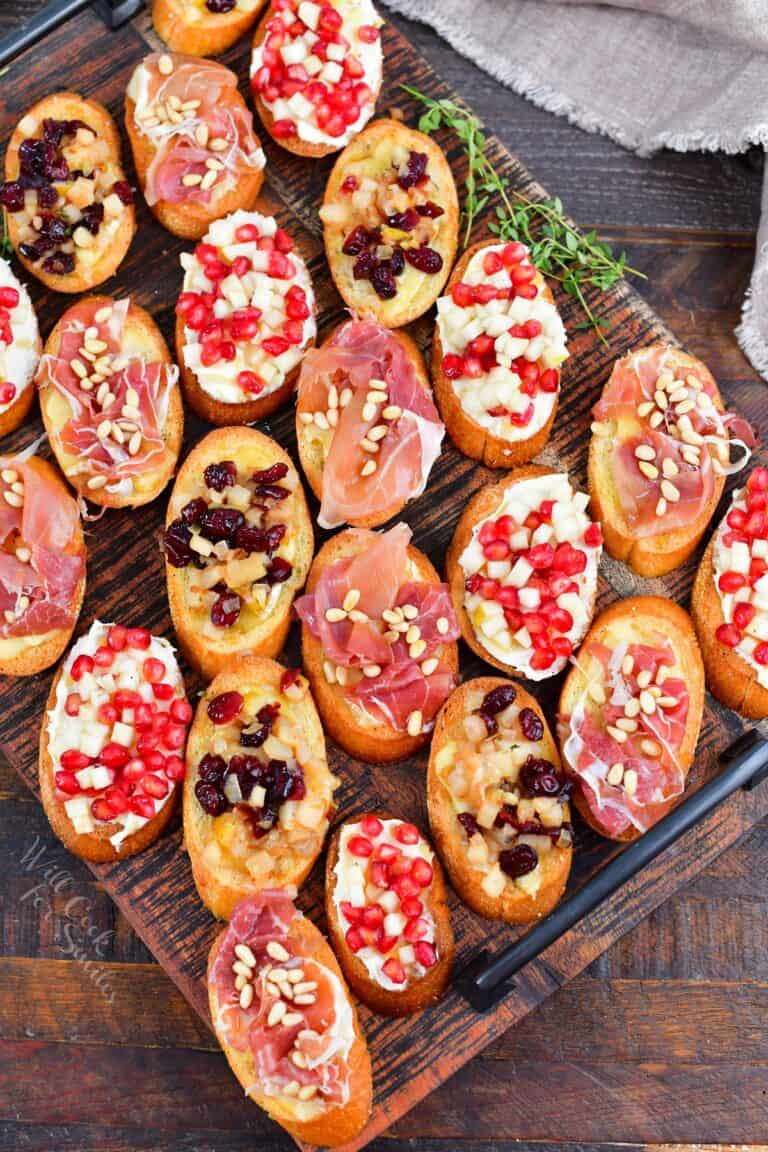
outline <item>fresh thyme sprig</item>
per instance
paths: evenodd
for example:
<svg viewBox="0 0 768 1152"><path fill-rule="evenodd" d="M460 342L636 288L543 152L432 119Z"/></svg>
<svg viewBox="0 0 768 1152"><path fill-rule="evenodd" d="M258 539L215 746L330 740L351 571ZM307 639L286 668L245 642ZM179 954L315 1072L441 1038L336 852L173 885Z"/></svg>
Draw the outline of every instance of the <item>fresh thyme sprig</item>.
<svg viewBox="0 0 768 1152"><path fill-rule="evenodd" d="M0 229L0 257L10 260L13 253L13 247L9 236L7 214L3 207L0 211L2 217Z"/></svg>
<svg viewBox="0 0 768 1152"><path fill-rule="evenodd" d="M429 134L442 126L451 130L461 142L467 161L463 214L465 226L464 245L468 244L474 222L490 201L496 200L493 220L488 224L489 231L503 241L519 240L529 248L532 261L544 274L560 282L565 292L577 299L587 318L584 326L591 326L606 344L601 328L604 322L595 316L584 295L586 285L606 290L628 273L645 278L643 273L627 265L624 251L615 257L610 247L598 239L594 231L582 235L566 218L559 197L536 202L518 191L510 193L507 180L498 173L486 154L486 138L479 121L474 115L451 100L434 100L413 87L402 85L404 90L428 109L420 116L419 129Z"/></svg>

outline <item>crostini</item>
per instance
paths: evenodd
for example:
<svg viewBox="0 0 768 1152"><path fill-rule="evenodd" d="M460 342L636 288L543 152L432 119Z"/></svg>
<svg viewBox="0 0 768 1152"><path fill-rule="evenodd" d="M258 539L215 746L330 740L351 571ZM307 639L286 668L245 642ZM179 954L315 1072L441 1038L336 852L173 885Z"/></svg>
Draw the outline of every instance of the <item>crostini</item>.
<svg viewBox="0 0 768 1152"><path fill-rule="evenodd" d="M170 611L180 646L188 662L209 680L232 658L253 655L273 657L279 653L287 635L294 596L302 588L313 557L313 533L306 502L296 470L288 456L276 442L256 430L243 427L212 431L192 450L178 473L168 507L164 545Z"/></svg>
<svg viewBox="0 0 768 1152"><path fill-rule="evenodd" d="M319 4L304 0L280 0L270 6L255 34L251 67L251 84L256 108L268 133L286 149L300 156L320 157L344 147L370 121L381 86L383 62L379 28L382 22L370 0L320 0Z"/></svg>
<svg viewBox="0 0 768 1152"><path fill-rule="evenodd" d="M411 529L400 522L384 533L348 528L325 543L316 556L307 580L307 592L294 605L302 624L302 661L326 731L346 752L370 763L388 763L406 758L428 742L436 714L456 683L458 667L457 640L459 632L449 593L426 557L410 544Z"/></svg>
<svg viewBox="0 0 768 1152"><path fill-rule="evenodd" d="M692 593L691 610L704 662L708 687L721 703L752 719L760 720L768 717L768 516L768 469L760 465L751 472L743 489L734 491L729 510L709 543L699 566Z"/></svg>
<svg viewBox="0 0 768 1152"><path fill-rule="evenodd" d="M128 86L126 98L126 125L140 186L148 205L160 223L173 234L190 240L202 237L212 222L238 209L251 209L262 186L265 157L253 128L252 117L237 88L237 76L220 64L188 56L151 53L136 67Z"/></svg>
<svg viewBox="0 0 768 1152"><path fill-rule="evenodd" d="M457 618L465 641L484 660L503 671L522 675L531 680L541 680L561 672L583 638L594 610L601 545L600 525L591 521L586 511L589 497L573 489L567 475L530 464L509 474L503 481L480 489L468 504L458 524L447 554L446 569Z"/></svg>
<svg viewBox="0 0 768 1152"><path fill-rule="evenodd" d="M438 717L428 763L428 811L433 838L453 885L463 901L479 915L512 923L529 923L551 912L564 892L571 867L572 847L569 800L571 785L562 771L556 745L537 702L516 683L495 676L467 681L453 692Z"/></svg>
<svg viewBox="0 0 768 1152"><path fill-rule="evenodd" d="M557 410L561 365L567 357L565 330L546 280L531 261L529 250L521 243L485 242L473 246L462 255L451 275L446 292L437 302L437 318L432 347L432 373L437 401L451 439L461 452L491 467L507 468L527 463L545 447Z"/></svg>
<svg viewBox="0 0 768 1152"><path fill-rule="evenodd" d="M559 702L558 733L564 765L576 784L572 798L581 816L598 832L615 840L632 840L663 817L683 791L697 743L704 705L704 669L691 620L681 607L666 599L642 595L612 605L595 620L565 681Z"/></svg>
<svg viewBox="0 0 768 1152"><path fill-rule="evenodd" d="M432 466L440 454L444 429L432 399L429 381L419 350L409 335L398 331L394 333L373 321L352 319L337 327L322 347L310 351L302 362L299 378L296 414L297 443L302 466L312 489L321 502L317 523L327 529L346 523L363 528L377 527L401 512L406 503L424 492Z"/></svg>
<svg viewBox="0 0 768 1152"><path fill-rule="evenodd" d="M656 344L635 350L616 363L595 410L587 467L593 515L601 522L606 550L644 577L662 576L682 564L695 549L722 495L725 473L744 465L756 440L746 421L726 411L712 375L702 362L673 346ZM746 450L741 465L730 465L729 439Z"/></svg>
<svg viewBox="0 0 768 1152"><path fill-rule="evenodd" d="M35 394L33 382L42 348L37 319L26 288L17 278L8 262L0 257L0 436L8 434L21 425L30 410Z"/></svg>
<svg viewBox="0 0 768 1152"><path fill-rule="evenodd" d="M24 453L0 458L0 675L25 676L37 674L56 662L64 651L77 621L84 597L86 577L86 548L77 504L51 464L33 455Z"/></svg>
<svg viewBox="0 0 768 1152"><path fill-rule="evenodd" d="M242 902L212 946L208 964L209 1005L215 1033L232 1070L248 1096L301 1143L331 1147L346 1144L360 1132L368 1118L372 1099L370 1058L353 1003L332 950L314 924L296 910L288 893L268 891Z"/></svg>
<svg viewBox="0 0 768 1152"><path fill-rule="evenodd" d="M337 829L329 848L326 867L325 906L330 939L350 987L362 1001L382 1016L404 1016L422 1010L441 996L449 981L454 948L446 890L440 864L425 837L414 824L387 816L369 813L344 823Z"/></svg>
<svg viewBox="0 0 768 1152"><path fill-rule="evenodd" d="M240 901L265 889L300 887L322 849L333 808L333 792L339 781L328 770L323 731L305 678L297 671L260 657L242 657L214 678L198 705L187 748L187 771L184 789L184 838L200 899L218 919L228 919Z"/></svg>
<svg viewBox="0 0 768 1152"><path fill-rule="evenodd" d="M48 438L64 475L81 496L103 507L136 507L152 501L169 482L177 461L183 433L183 410L176 368L161 333L149 314L128 299L116 301L106 296L93 296L77 302L64 313L49 336L37 372L40 405Z"/></svg>
<svg viewBox="0 0 768 1152"><path fill-rule="evenodd" d="M266 0L152 0L152 18L155 31L173 52L202 57L222 54L242 37L255 22Z"/></svg>
<svg viewBox="0 0 768 1152"><path fill-rule="evenodd" d="M216 426L249 423L265 418L282 405L293 391L302 354L316 340L315 298L307 267L288 234L270 217L239 211L214 223L194 252L180 256L185 273L182 292L177 307L176 344L185 395L194 412Z"/></svg>
<svg viewBox="0 0 768 1152"><path fill-rule="evenodd" d="M61 92L39 101L22 117L11 135L5 158L5 182L0 185L0 204L7 210L9 237L23 266L49 288L62 293L86 293L114 274L128 251L136 228L133 192L123 173L118 129L104 106L71 92Z"/></svg>
<svg viewBox="0 0 768 1152"><path fill-rule="evenodd" d="M39 779L42 802L54 832L72 853L89 861L106 862L134 855L157 839L173 815L178 786L185 773L184 750L192 709L186 698L184 684L173 649L167 640L151 635L147 630L95 622L71 649L52 683L40 738Z"/></svg>
<svg viewBox="0 0 768 1152"><path fill-rule="evenodd" d="M350 308L392 329L409 323L425 313L439 295L448 276L457 248L459 213L456 189L446 157L432 139L389 118L373 121L340 154L331 173L320 210L328 265L339 293Z"/></svg>

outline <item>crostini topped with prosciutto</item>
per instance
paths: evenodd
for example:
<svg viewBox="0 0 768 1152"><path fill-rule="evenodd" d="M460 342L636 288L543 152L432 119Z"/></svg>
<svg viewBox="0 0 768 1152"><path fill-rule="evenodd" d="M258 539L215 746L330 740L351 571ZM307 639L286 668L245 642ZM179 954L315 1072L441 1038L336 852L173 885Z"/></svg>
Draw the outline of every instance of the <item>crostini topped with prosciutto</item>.
<svg viewBox="0 0 768 1152"><path fill-rule="evenodd" d="M565 330L546 280L531 261L528 249L520 242L503 243L483 242L466 251L453 271L446 294L438 300L432 364L437 400L451 437L462 452L493 467L506 467L527 462L544 447L557 409L561 365L567 357Z"/></svg>
<svg viewBox="0 0 768 1152"><path fill-rule="evenodd" d="M586 821L604 835L621 840L633 839L663 817L683 791L698 737L704 703L704 670L692 623L686 613L674 602L655 597L627 598L604 611L595 621L564 684L559 707L558 732L563 759L576 784L573 799Z"/></svg>
<svg viewBox="0 0 768 1152"><path fill-rule="evenodd" d="M299 378L297 402L297 441L304 471L321 504L317 523L328 529L347 522L359 527L376 527L400 512L406 502L424 492L432 466L440 453L444 430L432 399L428 378L417 346L403 333L394 333L371 320L353 318L337 328L322 346L309 352L303 360Z"/></svg>
<svg viewBox="0 0 768 1152"><path fill-rule="evenodd" d="M161 223L177 235L195 239L202 236L212 221L238 208L251 208L261 186L266 159L252 127L252 117L239 93L235 74L220 64L189 56L151 53L136 68L127 87L126 125L145 199Z"/></svg>
<svg viewBox="0 0 768 1152"><path fill-rule="evenodd" d="M16 429L24 420L32 404L35 395L33 382L42 347L36 316L26 289L15 275L9 262L0 257L0 435L4 435Z"/></svg>
<svg viewBox="0 0 768 1152"><path fill-rule="evenodd" d="M326 729L341 746L362 759L378 762L399 760L427 742L437 712L456 682L458 627L448 591L424 555L410 545L411 531L405 524L397 524L384 534L349 528L326 543L315 558L307 584L307 593L296 602L296 611L302 623L303 662Z"/></svg>
<svg viewBox="0 0 768 1152"><path fill-rule="evenodd" d="M287 399L293 389L301 356L316 337L315 298L307 267L291 239L272 217L240 211L213 223L203 241L180 259L185 271L183 289L177 307L176 342L186 396L195 412L214 424L248 423L269 415Z"/></svg>
<svg viewBox="0 0 768 1152"><path fill-rule="evenodd" d="M370 123L341 153L330 175L320 213L329 268L339 293L350 308L393 329L420 317L437 298L449 274L456 250L459 216L457 194L452 174L444 154L431 138L396 121L383 119Z"/></svg>
<svg viewBox="0 0 768 1152"><path fill-rule="evenodd" d="M170 479L180 448L184 416L178 386L178 369L172 362L163 338L149 314L129 300L95 296L80 301L65 312L47 340L37 375L42 415L52 448L67 479L85 498L105 506L138 506L154 499Z"/></svg>
<svg viewBox="0 0 768 1152"><path fill-rule="evenodd" d="M300 155L321 156L345 146L371 118L382 79L382 53L379 28L381 21L370 0L274 0L256 33L251 66L251 83L257 109L270 135L286 148Z"/></svg>
<svg viewBox="0 0 768 1152"><path fill-rule="evenodd" d="M725 411L716 383L704 363L673 346L656 344L632 352L616 363L595 411L589 454L589 483L593 509L601 522L608 553L627 562L641 575L660 576L680 565L694 549L712 515L723 490L725 474L745 465L756 438L745 420ZM730 444L738 444L746 453L738 465L730 465Z"/></svg>
<svg viewBox="0 0 768 1152"><path fill-rule="evenodd" d="M288 893L271 889L239 904L228 925L211 947L208 966L209 1003L214 1029L232 1070L249 1096L298 1140L315 1145L334 1146L346 1143L359 1133L370 1113L372 1092L370 1060L354 1007L333 952L313 923L296 910Z"/></svg>
<svg viewBox="0 0 768 1152"><path fill-rule="evenodd" d="M142 629L95 622L72 648L53 682L41 736L39 772L42 801L54 831L69 849L86 860L105 861L126 857L146 847L158 836L172 815L177 786L184 775L184 746L192 714L172 645Z"/></svg>
<svg viewBox="0 0 768 1152"><path fill-rule="evenodd" d="M563 670L586 631L594 609L601 544L601 527L587 516L588 496L573 489L567 475L533 465L512 472L503 482L481 489L466 507L448 551L447 568L453 601L464 638L478 655L500 669L540 681Z"/></svg>
<svg viewBox="0 0 768 1152"><path fill-rule="evenodd" d="M86 549L77 504L55 470L48 462L28 453L0 458L0 674L32 675L54 664L66 647L78 617L85 590Z"/></svg>

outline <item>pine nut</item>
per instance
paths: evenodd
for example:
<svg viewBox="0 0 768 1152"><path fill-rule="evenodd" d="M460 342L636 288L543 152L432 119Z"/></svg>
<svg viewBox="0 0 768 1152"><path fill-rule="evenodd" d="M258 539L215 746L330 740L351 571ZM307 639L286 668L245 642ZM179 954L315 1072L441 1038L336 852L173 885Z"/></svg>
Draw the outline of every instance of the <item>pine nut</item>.
<svg viewBox="0 0 768 1152"><path fill-rule="evenodd" d="M266 946L266 953L273 959L283 963L290 959L290 953L277 941L269 941Z"/></svg>

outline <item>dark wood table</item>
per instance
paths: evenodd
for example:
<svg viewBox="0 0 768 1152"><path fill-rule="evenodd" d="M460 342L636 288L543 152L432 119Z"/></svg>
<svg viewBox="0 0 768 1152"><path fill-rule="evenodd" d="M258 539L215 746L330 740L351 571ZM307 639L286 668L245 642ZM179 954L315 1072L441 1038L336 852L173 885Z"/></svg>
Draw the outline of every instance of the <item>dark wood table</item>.
<svg viewBox="0 0 768 1152"><path fill-rule="evenodd" d="M768 825L766 821L617 945L372 1146L379 1152L598 1150L701 1144L755 1146L768 1142L768 929L765 913ZM41 809L8 766L0 762L0 1152L168 1152L229 1152L293 1146L277 1129L268 1144L253 1132L253 1106L217 1108L216 1086L229 1074L214 1041L87 871L53 838ZM752 261L763 159L758 149L742 157L669 154L645 161L534 108L474 68L421 25L395 22L546 186L559 194L578 222L628 250L631 263L649 275L639 289L684 343L707 361L717 377L733 384L757 379L732 336ZM0 34L37 6L37 0L0 0Z"/></svg>

